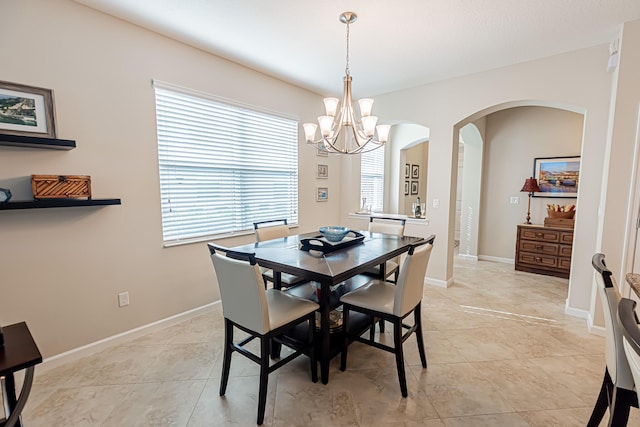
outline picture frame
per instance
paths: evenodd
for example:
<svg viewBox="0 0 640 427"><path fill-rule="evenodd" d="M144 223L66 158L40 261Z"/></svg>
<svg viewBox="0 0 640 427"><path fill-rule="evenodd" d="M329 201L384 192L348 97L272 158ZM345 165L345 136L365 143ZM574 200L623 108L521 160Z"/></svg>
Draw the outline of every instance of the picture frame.
<svg viewBox="0 0 640 427"><path fill-rule="evenodd" d="M410 177L410 164L406 163L405 166L405 179L409 179Z"/></svg>
<svg viewBox="0 0 640 427"><path fill-rule="evenodd" d="M328 152L322 144L316 144L316 155L319 156L326 157L328 156Z"/></svg>
<svg viewBox="0 0 640 427"><path fill-rule="evenodd" d="M411 178L414 179L418 179L419 177L419 165L415 164L412 164L411 167Z"/></svg>
<svg viewBox="0 0 640 427"><path fill-rule="evenodd" d="M317 187L317 194L316 201L323 202L328 200L328 188L326 187Z"/></svg>
<svg viewBox="0 0 640 427"><path fill-rule="evenodd" d="M405 181L404 188L404 195L409 195L410 187L410 183L409 181Z"/></svg>
<svg viewBox="0 0 640 427"><path fill-rule="evenodd" d="M419 186L419 182L417 181L411 181L411 195L416 195L418 194Z"/></svg>
<svg viewBox="0 0 640 427"><path fill-rule="evenodd" d="M327 164L317 164L317 172L316 177L320 179L327 179L329 173Z"/></svg>
<svg viewBox="0 0 640 427"><path fill-rule="evenodd" d="M49 138L56 138L55 119L52 90L48 89L2 81L0 81L0 134L5 134Z"/></svg>
<svg viewBox="0 0 640 427"><path fill-rule="evenodd" d="M534 159L534 169L533 176L537 181L541 191L533 193L533 197L572 198L576 198L578 193L580 166L580 156L569 156L565 157L546 157Z"/></svg>

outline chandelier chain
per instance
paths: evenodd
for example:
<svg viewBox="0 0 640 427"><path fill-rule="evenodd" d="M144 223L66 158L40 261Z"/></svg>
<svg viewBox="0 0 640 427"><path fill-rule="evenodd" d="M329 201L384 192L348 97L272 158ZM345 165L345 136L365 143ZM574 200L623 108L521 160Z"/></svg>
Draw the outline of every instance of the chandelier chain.
<svg viewBox="0 0 640 427"><path fill-rule="evenodd" d="M350 75L349 60L349 49L350 33L349 28L350 30L350 23L349 19L346 23L347 30L346 33L346 64L345 73L348 77Z"/></svg>

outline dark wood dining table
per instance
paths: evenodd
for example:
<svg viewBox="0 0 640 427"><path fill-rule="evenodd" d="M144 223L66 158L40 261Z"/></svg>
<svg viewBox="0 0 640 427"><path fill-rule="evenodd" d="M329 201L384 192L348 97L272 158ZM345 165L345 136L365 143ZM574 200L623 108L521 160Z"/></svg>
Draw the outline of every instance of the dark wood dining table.
<svg viewBox="0 0 640 427"><path fill-rule="evenodd" d="M329 372L329 362L339 351L338 344L331 348L330 323L329 312L340 303L335 288L340 288L340 292L345 293L365 283L358 275L380 264L380 276L385 277L385 262L409 250L412 245L423 238L359 231L365 238L356 244L327 253L300 250L301 240L313 237L321 237L318 232L301 234L234 247L235 251L255 253L255 257L259 265L274 270L274 287L281 288L281 274L286 273L294 275L306 280L319 283L320 292L316 297L320 307L320 340L316 341L321 370L321 379L324 384L328 384ZM308 296L303 287L294 287L289 291L300 296Z"/></svg>

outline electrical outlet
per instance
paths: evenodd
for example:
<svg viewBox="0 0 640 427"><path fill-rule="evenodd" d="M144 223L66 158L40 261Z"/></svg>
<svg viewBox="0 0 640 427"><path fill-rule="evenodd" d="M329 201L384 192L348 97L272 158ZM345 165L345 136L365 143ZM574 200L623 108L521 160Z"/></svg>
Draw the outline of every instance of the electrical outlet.
<svg viewBox="0 0 640 427"><path fill-rule="evenodd" d="M433 208L439 208L440 204L440 203L439 199L433 199L433 200L432 204Z"/></svg>
<svg viewBox="0 0 640 427"><path fill-rule="evenodd" d="M129 293L127 292L123 292L118 294L118 301L119 307L129 306Z"/></svg>
<svg viewBox="0 0 640 427"><path fill-rule="evenodd" d="M510 204L516 205L519 204L519 197L517 196L511 196L510 199Z"/></svg>

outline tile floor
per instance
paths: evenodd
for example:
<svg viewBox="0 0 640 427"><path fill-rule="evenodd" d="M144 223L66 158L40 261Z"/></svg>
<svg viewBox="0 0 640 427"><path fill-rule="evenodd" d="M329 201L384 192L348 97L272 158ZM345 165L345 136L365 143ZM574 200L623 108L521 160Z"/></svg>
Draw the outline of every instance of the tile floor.
<svg viewBox="0 0 640 427"><path fill-rule="evenodd" d="M270 376L265 426L530 426L584 426L594 404L604 370L604 338L588 333L585 321L564 314L568 280L513 271L513 265L455 260L455 284L447 289L426 286L424 291L423 312L428 368L422 370L414 338L405 343L409 397L401 398L393 355L358 343L350 349L347 372L338 371L338 358L332 360L329 385L311 383L307 358L301 357ZM60 367L37 373L32 395L23 415L25 426L255 426L258 379L258 366L235 354L226 396L218 397L223 336L222 312L218 305L212 312ZM630 425L640 425L638 410L632 410Z"/></svg>

